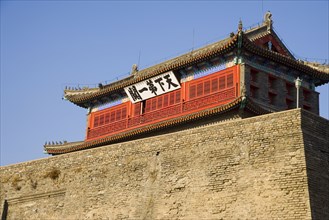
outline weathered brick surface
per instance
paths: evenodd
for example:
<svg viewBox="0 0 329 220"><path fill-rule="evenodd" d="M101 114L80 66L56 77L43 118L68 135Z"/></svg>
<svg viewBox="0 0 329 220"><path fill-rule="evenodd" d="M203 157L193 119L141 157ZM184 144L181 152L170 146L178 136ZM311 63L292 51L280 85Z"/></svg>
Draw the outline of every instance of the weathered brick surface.
<svg viewBox="0 0 329 220"><path fill-rule="evenodd" d="M329 219L329 121L325 121L320 118L319 117L308 112L302 112L303 117L302 124L305 149L306 160L309 190L310 197L310 201L312 213L312 218L317 219Z"/></svg>
<svg viewBox="0 0 329 220"><path fill-rule="evenodd" d="M4 167L0 168L1 185L0 204L8 203L0 210L6 212L8 219L167 219L311 219L325 219L328 215L328 121L312 114L297 110L291 110L252 118L230 121L193 129L92 149Z"/></svg>

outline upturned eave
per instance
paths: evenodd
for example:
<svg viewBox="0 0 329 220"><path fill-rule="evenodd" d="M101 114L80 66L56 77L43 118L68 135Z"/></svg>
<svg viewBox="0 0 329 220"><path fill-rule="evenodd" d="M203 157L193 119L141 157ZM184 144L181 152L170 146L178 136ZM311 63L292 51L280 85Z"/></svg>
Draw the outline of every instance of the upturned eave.
<svg viewBox="0 0 329 220"><path fill-rule="evenodd" d="M181 69L199 62L202 62L215 56L226 54L233 51L238 47L238 33L230 37L225 39L177 57L153 66L139 71L138 72L118 81L97 88L85 89L68 89L64 91L64 98L69 101L83 108L88 108L102 103L102 100L109 98L113 94L117 93L121 94L124 87L137 83L168 71L173 71ZM306 64L297 60L285 46L278 37L273 29L268 29L268 25L262 24L262 25L242 33L243 40L242 49L263 57L272 61L276 62L294 69L312 77L316 86L319 86L328 83L329 79L329 73L317 68L313 68ZM272 35L279 43L287 55L282 54L262 48L253 42L268 35Z"/></svg>
<svg viewBox="0 0 329 220"><path fill-rule="evenodd" d="M101 99L103 97L121 90L125 87L139 82L160 74L164 73L168 71L174 71L199 62L206 60L215 56L227 53L231 51L236 47L237 41L237 35L234 36L193 51L172 59L161 63L151 67L138 71L138 73L130 76L122 80L106 85L101 88L83 91L77 90L64 90L64 98L77 105L84 108L88 108L93 102L93 100Z"/></svg>

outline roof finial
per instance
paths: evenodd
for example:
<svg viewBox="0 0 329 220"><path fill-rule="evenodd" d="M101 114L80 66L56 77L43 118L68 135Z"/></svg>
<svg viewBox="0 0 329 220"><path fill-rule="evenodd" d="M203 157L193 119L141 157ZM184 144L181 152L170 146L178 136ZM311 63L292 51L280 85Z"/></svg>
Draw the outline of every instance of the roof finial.
<svg viewBox="0 0 329 220"><path fill-rule="evenodd" d="M138 72L138 68L137 64L133 64L132 67L131 74L134 75Z"/></svg>
<svg viewBox="0 0 329 220"><path fill-rule="evenodd" d="M269 11L267 11L264 16L264 24L268 25L267 26L267 31L268 31L270 32L272 28L273 23L272 18L272 13Z"/></svg>
<svg viewBox="0 0 329 220"><path fill-rule="evenodd" d="M241 32L243 28L243 26L241 18L240 19L238 26L238 31Z"/></svg>

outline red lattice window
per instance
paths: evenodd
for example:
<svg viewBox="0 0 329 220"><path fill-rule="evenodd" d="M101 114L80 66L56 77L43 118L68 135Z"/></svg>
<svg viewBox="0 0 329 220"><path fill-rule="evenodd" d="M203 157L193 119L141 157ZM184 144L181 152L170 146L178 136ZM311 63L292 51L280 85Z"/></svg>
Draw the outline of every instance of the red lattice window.
<svg viewBox="0 0 329 220"><path fill-rule="evenodd" d="M163 107L167 107L168 105L168 96L166 95L167 96L163 96Z"/></svg>
<svg viewBox="0 0 329 220"><path fill-rule="evenodd" d="M181 97L180 90L178 90L168 93L146 100L145 105L145 113L157 110L173 105L177 104L181 102Z"/></svg>
<svg viewBox="0 0 329 220"><path fill-rule="evenodd" d="M170 96L170 105L176 104L175 103L175 93L171 93L169 94Z"/></svg>
<svg viewBox="0 0 329 220"><path fill-rule="evenodd" d="M176 91L175 96L176 98L175 103L180 103L181 98L180 94L181 96L180 92L181 91L177 92ZM160 98L160 97L159 96L159 98Z"/></svg>
<svg viewBox="0 0 329 220"><path fill-rule="evenodd" d="M139 102L134 104L133 105L133 115L136 116L140 115L141 109L141 103Z"/></svg>
<svg viewBox="0 0 329 220"><path fill-rule="evenodd" d="M226 85L228 88L233 86L233 74L229 74L227 77L227 85Z"/></svg>
<svg viewBox="0 0 329 220"><path fill-rule="evenodd" d="M218 79L216 78L214 79L212 79L211 82L211 92L213 93L218 91Z"/></svg>
<svg viewBox="0 0 329 220"><path fill-rule="evenodd" d="M203 82L202 82L198 84L197 85L197 95L196 93L197 97L204 95L203 94Z"/></svg>
<svg viewBox="0 0 329 220"><path fill-rule="evenodd" d="M219 90L221 90L225 89L226 82L225 81L226 77L224 76L222 77L220 77L219 80Z"/></svg>
<svg viewBox="0 0 329 220"><path fill-rule="evenodd" d="M163 98L161 95L158 99L157 105L157 109L158 109L162 108L163 102Z"/></svg>
<svg viewBox="0 0 329 220"><path fill-rule="evenodd" d="M108 112L105 116L105 124L108 124L110 121L110 115Z"/></svg>
<svg viewBox="0 0 329 220"><path fill-rule="evenodd" d="M100 117L99 124L100 126L104 124L104 114L99 116Z"/></svg>
<svg viewBox="0 0 329 220"><path fill-rule="evenodd" d="M190 99L197 97L196 96L196 85L191 85L190 88L189 95Z"/></svg>
<svg viewBox="0 0 329 220"><path fill-rule="evenodd" d="M151 110L156 110L157 108L156 109L157 100L155 99L150 99L151 103Z"/></svg>
<svg viewBox="0 0 329 220"><path fill-rule="evenodd" d="M113 108L111 108L94 113L92 114L96 114L94 116L93 123L93 127L97 127L101 126L118 121L126 118L127 116L127 109L126 104L124 107L122 106L111 109Z"/></svg>
<svg viewBox="0 0 329 220"><path fill-rule="evenodd" d="M228 88L234 87L234 76L232 72L227 73L229 74L222 74L217 76L213 76L199 79L194 82L191 82L191 83L188 88L189 88L189 96L188 94L189 99L192 99L217 92L224 90Z"/></svg>
<svg viewBox="0 0 329 220"><path fill-rule="evenodd" d="M113 122L115 121L115 112L113 110L111 113L110 121Z"/></svg>
<svg viewBox="0 0 329 220"><path fill-rule="evenodd" d="M119 121L121 118L121 109L117 109L119 110L116 110L116 121Z"/></svg>
<svg viewBox="0 0 329 220"><path fill-rule="evenodd" d="M127 114L127 109L125 108L123 108L121 114L122 112L122 118L126 118Z"/></svg>
<svg viewBox="0 0 329 220"><path fill-rule="evenodd" d="M99 124L99 117L95 117L94 122L94 127L97 127Z"/></svg>
<svg viewBox="0 0 329 220"><path fill-rule="evenodd" d="M206 81L204 83L204 94L207 95L210 93L210 80Z"/></svg>

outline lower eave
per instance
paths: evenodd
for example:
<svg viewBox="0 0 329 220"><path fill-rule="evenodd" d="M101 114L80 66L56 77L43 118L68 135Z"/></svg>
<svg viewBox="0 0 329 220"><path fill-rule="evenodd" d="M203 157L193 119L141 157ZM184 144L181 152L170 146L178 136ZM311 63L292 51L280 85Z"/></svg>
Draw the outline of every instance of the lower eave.
<svg viewBox="0 0 329 220"><path fill-rule="evenodd" d="M106 137L90 141L83 142L77 143L79 142L74 142L74 144L67 143L64 145L56 144L58 145L50 145L48 144L44 145L45 150L48 154L55 155L68 153L107 145L115 143L122 141L128 140L138 135L144 134L160 130L185 123L191 122L197 120L207 117L215 115L223 114L227 112L237 108L246 109L252 112L257 115L270 113L269 111L264 109L256 104L252 100L245 97L238 97L238 98L227 104L204 110L199 112L193 113L176 118L150 125L147 125L143 127L137 128L124 132L118 134L110 135Z"/></svg>

